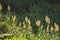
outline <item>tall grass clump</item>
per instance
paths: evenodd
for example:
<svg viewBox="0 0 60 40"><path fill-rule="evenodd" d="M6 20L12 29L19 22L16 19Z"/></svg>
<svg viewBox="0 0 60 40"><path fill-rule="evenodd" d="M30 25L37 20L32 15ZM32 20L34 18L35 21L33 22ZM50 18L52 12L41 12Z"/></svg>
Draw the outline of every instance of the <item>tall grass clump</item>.
<svg viewBox="0 0 60 40"><path fill-rule="evenodd" d="M23 21L20 20L19 23L18 23L18 18L17 15L14 14L13 16L10 11L11 11L10 6L9 4L7 9L9 10L6 12L6 15L3 15L1 10L2 10L2 5L0 4L0 34L10 33L14 35L10 37L5 37L4 40L60 40L59 36L60 37L60 33L59 33L59 25L54 20L52 22L54 21L54 24L53 25L51 25L51 21L52 20L51 17L50 17L51 15L48 15L48 12L46 12L46 10L44 8L45 8L43 4L45 2L41 3L41 6L43 6L43 8L42 7L39 7L35 5L33 7L31 6L31 8L29 9L30 12L26 12L27 14L26 16L24 12L22 12L23 13L23 16L21 15L22 17L19 18L22 18L24 16ZM45 13L47 13L45 14ZM55 25L53 26L53 25ZM47 4L48 5L48 4ZM15 13L15 12L14 12ZM17 23L18 23L18 24ZM36 31L37 30L37 31ZM1 39L1 38L0 39Z"/></svg>

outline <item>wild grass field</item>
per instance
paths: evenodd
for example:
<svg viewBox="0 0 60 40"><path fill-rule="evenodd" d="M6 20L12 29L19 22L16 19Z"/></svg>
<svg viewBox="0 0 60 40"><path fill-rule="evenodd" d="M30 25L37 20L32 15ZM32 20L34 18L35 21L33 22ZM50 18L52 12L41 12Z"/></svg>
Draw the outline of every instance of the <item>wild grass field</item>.
<svg viewBox="0 0 60 40"><path fill-rule="evenodd" d="M33 4L30 4L30 7L28 12L25 12L25 11L19 11L19 12L13 11L11 12L10 8L11 9L10 5L8 5L7 9L9 10L7 12L2 11L2 9L3 7L2 7L2 4L0 4L0 40L60 40L60 5L59 4L51 4L47 2L46 0L44 1L44 0L41 0L39 3L34 5ZM12 36L9 37L9 36L5 36L5 37L3 37L1 36L1 34L7 34L8 33L8 34L12 34ZM4 36L4 35L3 35ZM2 38L1 37L2 37Z"/></svg>

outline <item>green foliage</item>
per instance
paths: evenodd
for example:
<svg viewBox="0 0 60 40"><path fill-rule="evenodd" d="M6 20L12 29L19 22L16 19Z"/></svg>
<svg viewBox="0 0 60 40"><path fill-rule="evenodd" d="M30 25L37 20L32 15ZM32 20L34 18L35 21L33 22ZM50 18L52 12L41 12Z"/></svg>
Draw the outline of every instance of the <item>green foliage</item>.
<svg viewBox="0 0 60 40"><path fill-rule="evenodd" d="M3 15L2 13L0 13L0 29L1 29L2 33L9 33L9 32L12 32L13 28L16 28L14 26L17 26L15 25L15 22L13 22L13 19L11 15L10 12L7 12L6 15ZM14 25L14 26L13 25Z"/></svg>
<svg viewBox="0 0 60 40"><path fill-rule="evenodd" d="M33 7L32 4L30 5L30 9L29 9L30 12L20 12L20 13L18 13L15 15L15 12L13 12L14 13L14 15L9 11L9 12L6 12L6 15L3 15L2 12L0 13L0 31L2 31L0 32L2 34L2 33L10 33L13 34L13 37L12 38L8 38L8 37L4 38L4 40L60 40L59 36L60 37L60 33L58 31L56 31L56 29L58 29L59 27L58 24L55 24L56 27L56 29L53 28L52 31L49 31L49 30L45 30L50 28L47 28L47 27L51 27L51 25L50 25L51 23L53 24L52 26L54 25L55 22L58 22L59 23L60 19L59 18L60 17L59 14L56 15L56 13L60 13L57 10L59 10L59 9L57 9L57 6L56 5L53 6L53 5L51 5L41 0L41 3L39 3L38 5L34 5ZM25 0L15 0L16 1L16 4L15 4L12 2L13 4L12 5L17 5L17 7L19 7L23 5L25 6L26 1ZM37 19L38 21L37 23L35 23ZM18 15L20 19L18 19ZM47 16L46 20L45 19L46 16ZM35 34L35 30L37 30ZM54 29L56 32L53 31ZM51 13L54 13L51 15ZM45 28L45 25L46 25L46 28ZM56 8L54 6L56 6ZM56 19L54 20L54 18ZM22 19L22 21L20 19ZM25 18L25 21L24 18ZM48 20L48 21L45 21ZM49 23L48 22L49 21ZM19 24L17 25L17 24ZM36 25L36 24L38 24ZM33 29L33 28L35 28ZM3 30L5 30L3 31ZM19 1L19 2L18 1ZM17 2L18 2L18 3ZM23 2L24 2L24 3ZM50 5L50 6L49 5ZM57 10L56 10L57 9ZM49 13L50 13L50 14ZM11 15L12 14L12 15ZM56 17L55 17L56 16ZM25 17L26 17L26 18ZM58 19L58 20L57 19ZM19 21L18 20L19 20ZM57 21L56 21L57 20ZM58 20L59 20L59 21ZM47 22L47 23L46 22ZM58 27L58 28L57 28Z"/></svg>
<svg viewBox="0 0 60 40"><path fill-rule="evenodd" d="M39 26L38 25L36 25L38 29L37 29L37 34L34 33L34 30L32 29L31 21L30 18L27 17L25 17L25 20L22 22L19 23L19 25L17 25L17 17L14 15L11 16L10 12L7 12L7 14L6 15L4 15L4 19L2 15L2 13L0 14L0 18L1 19L0 22L1 22L0 26L2 26L0 27L1 28L1 27L4 28L4 30L6 30L6 33L12 33L13 34L13 37L9 38L9 37L4 38L4 40L59 40L60 38L59 38L60 36L59 36L60 35L59 32L58 33L52 33L52 32L51 33L46 32L44 29L42 31L43 25L41 25L41 23L39 22L40 20L37 19L38 20L36 24L38 24L39 23L40 25ZM5 26L3 27L3 26ZM6 30L6 29L8 29ZM9 30L7 31L7 30ZM4 21L3 21L4 20ZM2 32L3 32L3 31Z"/></svg>

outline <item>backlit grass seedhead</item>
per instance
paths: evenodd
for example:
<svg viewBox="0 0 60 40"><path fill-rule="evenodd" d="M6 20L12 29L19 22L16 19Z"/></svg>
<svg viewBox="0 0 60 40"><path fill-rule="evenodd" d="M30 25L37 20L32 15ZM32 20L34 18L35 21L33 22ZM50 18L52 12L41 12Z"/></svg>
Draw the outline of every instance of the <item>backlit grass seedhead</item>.
<svg viewBox="0 0 60 40"><path fill-rule="evenodd" d="M9 12L10 10L10 6L9 4L7 9L8 9Z"/></svg>
<svg viewBox="0 0 60 40"><path fill-rule="evenodd" d="M28 21L28 17L25 17L25 21L27 22Z"/></svg>
<svg viewBox="0 0 60 40"><path fill-rule="evenodd" d="M43 33L47 32L45 31L47 30L43 29Z"/></svg>
<svg viewBox="0 0 60 40"><path fill-rule="evenodd" d="M46 32L49 32L49 25L47 25Z"/></svg>
<svg viewBox="0 0 60 40"><path fill-rule="evenodd" d="M30 30L32 30L32 26L30 24L27 29Z"/></svg>
<svg viewBox="0 0 60 40"><path fill-rule="evenodd" d="M30 26L31 23L30 19L27 17L25 17L25 22L29 24Z"/></svg>
<svg viewBox="0 0 60 40"><path fill-rule="evenodd" d="M51 32L53 32L53 25L50 29Z"/></svg>
<svg viewBox="0 0 60 40"><path fill-rule="evenodd" d="M16 16L14 16L16 15L12 16L13 23L16 19Z"/></svg>
<svg viewBox="0 0 60 40"><path fill-rule="evenodd" d="M42 21L38 20L34 23L36 23L36 26L40 26L41 22Z"/></svg>
<svg viewBox="0 0 60 40"><path fill-rule="evenodd" d="M0 3L0 13L2 10L2 5Z"/></svg>
<svg viewBox="0 0 60 40"><path fill-rule="evenodd" d="M59 27L58 24L55 23L54 26L55 27L54 30L55 32L59 31Z"/></svg>
<svg viewBox="0 0 60 40"><path fill-rule="evenodd" d="M49 24L50 24L50 19L47 15L45 18L46 23Z"/></svg>

